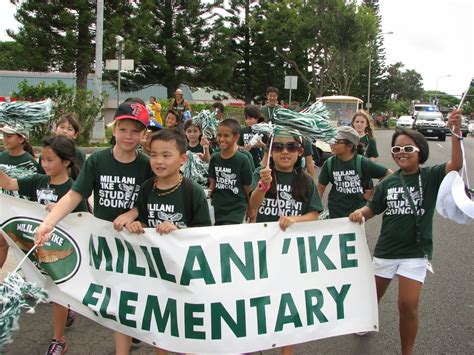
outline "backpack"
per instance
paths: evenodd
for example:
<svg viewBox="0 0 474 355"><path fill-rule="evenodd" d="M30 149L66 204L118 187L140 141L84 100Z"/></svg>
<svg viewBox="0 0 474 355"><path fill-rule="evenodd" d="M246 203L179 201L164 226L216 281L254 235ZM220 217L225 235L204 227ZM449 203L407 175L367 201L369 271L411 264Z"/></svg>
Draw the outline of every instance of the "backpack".
<svg viewBox="0 0 474 355"><path fill-rule="evenodd" d="M371 178L364 178L364 176L362 168L362 162L364 158L362 155L356 154L355 167L356 172L360 178L361 181L361 185L364 190L373 188L373 183ZM327 166L329 174L329 179L331 183L334 183L333 171L332 169L335 156L331 156L331 157L327 159Z"/></svg>
<svg viewBox="0 0 474 355"><path fill-rule="evenodd" d="M193 208L193 183L191 179L184 177L183 176L182 196L185 213L186 221L186 225L189 227L192 222L194 217ZM143 188L143 196L149 196L152 191L154 182L154 178L144 181ZM140 208L146 212L146 203L143 199Z"/></svg>

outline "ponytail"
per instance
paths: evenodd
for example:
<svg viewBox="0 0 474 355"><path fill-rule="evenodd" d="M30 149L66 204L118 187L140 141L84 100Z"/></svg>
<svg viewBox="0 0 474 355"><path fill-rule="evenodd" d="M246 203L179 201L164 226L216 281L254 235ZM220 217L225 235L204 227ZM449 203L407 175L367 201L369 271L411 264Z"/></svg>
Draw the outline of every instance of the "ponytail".
<svg viewBox="0 0 474 355"><path fill-rule="evenodd" d="M309 194L309 187L312 177L303 170L301 162L303 158L299 156L294 168L295 176L293 180L291 188L292 190L292 195L295 200L307 202Z"/></svg>
<svg viewBox="0 0 474 355"><path fill-rule="evenodd" d="M30 142L25 138L24 139L23 146L23 150L25 151L34 157L35 157L35 153L33 148Z"/></svg>

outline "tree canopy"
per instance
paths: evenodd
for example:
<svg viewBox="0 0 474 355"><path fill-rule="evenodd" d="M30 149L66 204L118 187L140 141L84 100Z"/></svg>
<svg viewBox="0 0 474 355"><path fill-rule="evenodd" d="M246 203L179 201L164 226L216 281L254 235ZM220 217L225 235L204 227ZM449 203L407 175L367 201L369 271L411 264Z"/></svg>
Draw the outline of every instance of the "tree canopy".
<svg viewBox="0 0 474 355"><path fill-rule="evenodd" d="M216 1L191 0L185 1L163 0L144 0L132 3L120 0L106 0L104 15L104 59L117 58L116 35L124 37L123 57L135 60L135 70L123 74L122 89L134 90L155 84L162 84L167 88L169 96L180 84L224 90L248 102L264 97L266 87L273 86L282 89L285 75L299 76L299 85L292 97L303 101L310 92L313 98L330 94L346 94L360 97L366 101L369 59L371 66L371 100L377 109L383 109L389 101L419 99L423 93L420 74L410 69L405 70L402 62L385 67L383 44L377 0L352 1L340 0L291 0L269 1L242 0ZM88 74L94 71L96 0L57 1L24 0L17 7L16 18L22 25L17 32L7 32L16 41L0 43L0 69L44 71L74 71L78 88L86 88ZM115 75L106 72L103 78L115 81Z"/></svg>

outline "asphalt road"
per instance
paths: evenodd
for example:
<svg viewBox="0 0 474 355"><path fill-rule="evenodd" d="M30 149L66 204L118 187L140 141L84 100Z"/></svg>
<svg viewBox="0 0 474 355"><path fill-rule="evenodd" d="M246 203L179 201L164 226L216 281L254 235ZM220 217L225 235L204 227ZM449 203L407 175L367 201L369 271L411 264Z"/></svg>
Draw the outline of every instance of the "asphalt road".
<svg viewBox="0 0 474 355"><path fill-rule="evenodd" d="M429 274L422 290L420 309L420 325L414 352L418 354L474 354L474 223L462 226L444 219L435 213L434 222L434 256L433 261L434 275ZM396 298L398 285L394 280L379 307L379 318L380 332L361 337L353 335L348 335L301 344L296 347L295 354L399 354L398 317ZM14 342L7 347L6 354L44 354L52 334L51 320L51 306L41 304L34 315L22 314L20 330L16 332ZM67 330L69 354L114 354L112 332L80 315L71 329ZM391 158L389 150L391 136L393 131L377 131L377 138L380 163L395 170L396 166ZM450 154L450 136L446 142L430 141L430 157L427 164L432 165L448 161ZM381 219L379 215L366 223L366 228L369 247L373 251L380 227ZM474 181L474 137L467 137L465 141L465 148L468 153L467 162L472 185ZM144 354L153 353L152 348L142 343L132 348L132 354ZM277 350L262 352L267 355L278 354Z"/></svg>

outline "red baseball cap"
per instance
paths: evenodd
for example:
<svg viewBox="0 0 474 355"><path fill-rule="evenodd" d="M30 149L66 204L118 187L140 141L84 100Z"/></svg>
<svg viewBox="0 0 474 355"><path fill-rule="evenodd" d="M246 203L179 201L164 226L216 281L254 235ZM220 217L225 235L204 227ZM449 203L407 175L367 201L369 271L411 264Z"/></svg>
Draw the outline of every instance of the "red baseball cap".
<svg viewBox="0 0 474 355"><path fill-rule="evenodd" d="M126 119L128 119L140 122L146 127L148 123L149 117L149 113L146 107L139 103L130 101L120 104L115 113L114 118L115 121Z"/></svg>

